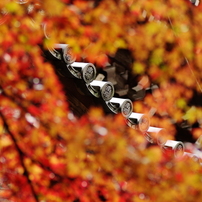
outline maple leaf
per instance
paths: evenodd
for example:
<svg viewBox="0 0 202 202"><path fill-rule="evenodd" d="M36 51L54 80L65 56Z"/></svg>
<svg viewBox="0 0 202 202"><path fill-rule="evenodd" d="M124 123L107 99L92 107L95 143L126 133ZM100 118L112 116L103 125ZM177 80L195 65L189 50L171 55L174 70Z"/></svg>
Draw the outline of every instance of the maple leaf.
<svg viewBox="0 0 202 202"><path fill-rule="evenodd" d="M108 55L113 56L119 48L128 49L131 53L133 62L130 66L120 59L122 64L126 66L127 71L132 72L127 79L134 81L134 77L143 78L140 83L146 91L153 83L158 84L160 88L150 91L143 101L137 101L133 103L135 112L150 114L152 108L156 112L151 118L150 122L153 126L165 128L167 132L164 139L174 139L176 132L174 124L185 120L191 124L198 124L199 128L195 128L191 131L196 139L201 136L201 105L191 106L189 101L201 88L201 31L201 4L197 7L193 7L189 1L181 0L177 1L171 0L164 2L157 0L145 1L119 0L115 1L45 0L12 1L2 0L0 4L0 25L1 29L0 38L0 103L0 196L12 201L28 201L32 202L45 201L131 201L201 201L201 172L200 159L196 162L191 158L174 158L173 152L162 152L162 148L147 142L143 133L127 126L125 118L120 114L106 115L103 110L96 105L80 118L74 116L72 112L80 107L79 103L93 99L95 103L99 100L85 95L78 98L78 105L72 106L70 101L75 95L78 87L71 83L79 81L74 78L64 77L65 85L61 81L57 71L61 64L66 67L64 63L56 60L56 67L44 56L44 52L53 47L57 43L67 43L76 55L78 60L84 62L90 62L102 68L109 64ZM121 67L116 69L118 76L122 76ZM109 65L117 65L116 61Z"/></svg>

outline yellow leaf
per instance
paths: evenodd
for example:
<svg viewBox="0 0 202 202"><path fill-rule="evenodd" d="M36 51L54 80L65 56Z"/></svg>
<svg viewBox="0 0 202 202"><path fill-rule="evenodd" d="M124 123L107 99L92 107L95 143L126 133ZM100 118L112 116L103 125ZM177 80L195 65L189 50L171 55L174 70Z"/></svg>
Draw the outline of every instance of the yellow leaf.
<svg viewBox="0 0 202 202"><path fill-rule="evenodd" d="M138 62L136 62L135 64L134 62L133 68L133 72L136 74L140 74L144 73L145 69L145 67L142 63Z"/></svg>
<svg viewBox="0 0 202 202"><path fill-rule="evenodd" d="M124 40L119 38L119 39L116 40L114 44L116 46L114 47L121 48L126 48L126 44Z"/></svg>
<svg viewBox="0 0 202 202"><path fill-rule="evenodd" d="M7 6L5 6L7 11L11 13L20 13L22 8L21 7L20 5L15 2L10 2L5 5Z"/></svg>
<svg viewBox="0 0 202 202"><path fill-rule="evenodd" d="M52 16L61 15L63 7L64 7L64 5L61 1L55 0L44 0L43 3L44 9L46 13Z"/></svg>
<svg viewBox="0 0 202 202"><path fill-rule="evenodd" d="M12 143L12 142L8 136L4 136L4 137L0 139L0 148L6 147L11 145Z"/></svg>
<svg viewBox="0 0 202 202"><path fill-rule="evenodd" d="M147 158L152 162L159 162L162 157L162 152L160 148L158 147L152 147L146 150Z"/></svg>
<svg viewBox="0 0 202 202"><path fill-rule="evenodd" d="M180 109L184 109L186 107L186 103L185 99L181 98L179 98L176 102L177 107L182 108Z"/></svg>
<svg viewBox="0 0 202 202"><path fill-rule="evenodd" d="M190 108L186 113L184 117L184 119L188 120L190 123L194 123L196 121L197 117L197 108L193 106L193 107Z"/></svg>

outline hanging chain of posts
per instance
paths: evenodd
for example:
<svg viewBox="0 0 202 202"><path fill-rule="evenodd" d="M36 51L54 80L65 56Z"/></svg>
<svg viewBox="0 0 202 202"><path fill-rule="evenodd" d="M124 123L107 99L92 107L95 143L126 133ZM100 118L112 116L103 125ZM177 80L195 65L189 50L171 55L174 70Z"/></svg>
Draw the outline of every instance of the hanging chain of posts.
<svg viewBox="0 0 202 202"><path fill-rule="evenodd" d="M131 99L127 98L122 98L114 96L115 90L114 86L112 82L103 80L104 75L96 73L96 67L92 63L78 62L75 60L68 49L69 49L68 45L60 44L56 44L54 49L45 53L46 57L50 61L54 64L54 68L58 71L60 75L67 79L72 77L76 79L77 84L85 95L91 96L97 99L101 104L103 108L106 112L116 114L121 113L125 119L128 126L134 129L138 130L145 135L146 139L151 143L160 145L164 149L172 150L175 156L179 156L177 155L184 152L184 146L183 142L179 141L170 140L164 141L164 135L166 134L166 130L162 128L154 127L150 126L150 117L146 114L133 112L133 103ZM113 66L110 68L114 68Z"/></svg>

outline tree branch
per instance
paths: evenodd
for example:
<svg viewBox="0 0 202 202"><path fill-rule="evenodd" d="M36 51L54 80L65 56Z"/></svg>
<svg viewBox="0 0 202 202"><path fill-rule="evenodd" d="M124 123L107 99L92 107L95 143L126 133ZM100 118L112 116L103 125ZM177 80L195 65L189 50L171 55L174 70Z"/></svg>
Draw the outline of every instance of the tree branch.
<svg viewBox="0 0 202 202"><path fill-rule="evenodd" d="M20 163L24 170L24 176L26 177L28 184L29 185L33 196L36 202L39 202L39 200L32 184L31 180L29 178L29 173L25 165L23 157L23 153L18 145L16 140L12 132L10 131L9 126L6 120L6 119L2 113L0 111L0 117L2 118L4 126L11 138L15 146L17 153L18 151Z"/></svg>

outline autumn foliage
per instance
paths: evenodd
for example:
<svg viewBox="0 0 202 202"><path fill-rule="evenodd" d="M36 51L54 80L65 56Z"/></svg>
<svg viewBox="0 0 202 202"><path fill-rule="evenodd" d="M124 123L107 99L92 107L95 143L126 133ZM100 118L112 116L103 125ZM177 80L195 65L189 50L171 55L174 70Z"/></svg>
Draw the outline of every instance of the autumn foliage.
<svg viewBox="0 0 202 202"><path fill-rule="evenodd" d="M172 123L179 123L185 120L190 124L198 123L197 127L191 132L195 140L202 134L202 101L195 103L202 91L202 37L201 33L202 5L195 7L187 0L124 0L83 1L79 0L1 0L0 5L0 141L0 200L16 202L60 202L69 201L73 202L108 201L122 202L126 201L165 202L175 201L198 202L202 200L202 166L191 158L177 158L161 150L159 146L149 145L142 133L127 126L124 117L120 114L106 116L101 108L91 107L87 114L81 117L76 117L70 109L63 87L55 73L53 66L44 57L43 51L58 43L69 44L78 61L88 61L100 67L105 67L108 61L108 55L113 55L119 47L130 50L134 60L131 69L131 73L140 77L148 75L150 81L159 85L159 89L153 96L149 95L145 97L144 102L134 102L134 111L148 113L152 107L157 111L151 119L151 125L171 129L174 140L175 130Z"/></svg>

